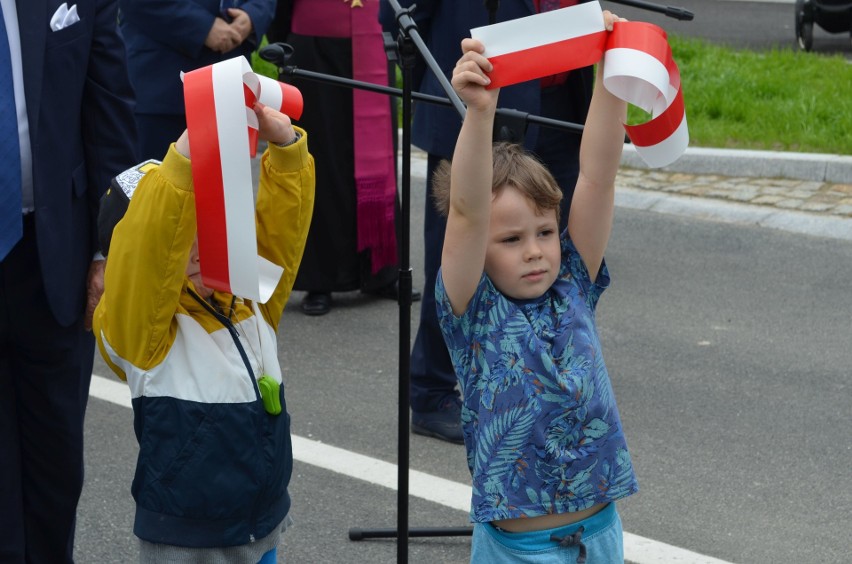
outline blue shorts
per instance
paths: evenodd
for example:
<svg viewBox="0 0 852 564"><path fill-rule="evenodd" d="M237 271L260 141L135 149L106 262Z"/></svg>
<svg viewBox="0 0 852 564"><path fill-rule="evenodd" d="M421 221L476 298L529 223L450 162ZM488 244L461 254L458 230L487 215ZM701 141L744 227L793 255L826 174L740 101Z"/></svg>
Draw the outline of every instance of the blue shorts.
<svg viewBox="0 0 852 564"><path fill-rule="evenodd" d="M563 546L558 542L551 539L551 534L561 538L573 536L581 526L584 530L580 536L582 543L585 547L587 564L624 564L622 524L614 503L610 503L602 510L586 519L561 527L539 531L516 533L504 531L488 523L477 523L474 527L472 542L471 564L553 564L558 563L573 564L577 562L581 550L579 546Z"/></svg>
<svg viewBox="0 0 852 564"><path fill-rule="evenodd" d="M273 547L273 549L265 553L261 559L257 564L276 564L277 560L277 549Z"/></svg>

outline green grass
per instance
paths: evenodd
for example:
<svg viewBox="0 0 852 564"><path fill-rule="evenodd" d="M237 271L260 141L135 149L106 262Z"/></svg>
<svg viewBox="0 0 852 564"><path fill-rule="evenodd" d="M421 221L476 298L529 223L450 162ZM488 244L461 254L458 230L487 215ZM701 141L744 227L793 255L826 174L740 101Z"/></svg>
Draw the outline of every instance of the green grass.
<svg viewBox="0 0 852 564"><path fill-rule="evenodd" d="M841 56L828 56L791 50L755 52L718 46L701 40L670 36L673 55L681 73L691 146L704 147L826 153L852 155L852 65ZM278 72L273 66L254 55L252 63L257 71L275 78ZM642 123L650 117L637 108L629 107L628 123Z"/></svg>
<svg viewBox="0 0 852 564"><path fill-rule="evenodd" d="M852 65L841 56L828 56L790 50L756 52L719 47L703 41L670 36L673 54L681 73L691 146L767 150L852 154ZM642 111L631 107L628 120L632 123L648 120Z"/></svg>
<svg viewBox="0 0 852 564"><path fill-rule="evenodd" d="M278 69L275 65L260 58L256 50L252 55L251 60L251 65L255 73L256 73L278 80ZM266 36L263 36L260 48L265 47L268 43Z"/></svg>

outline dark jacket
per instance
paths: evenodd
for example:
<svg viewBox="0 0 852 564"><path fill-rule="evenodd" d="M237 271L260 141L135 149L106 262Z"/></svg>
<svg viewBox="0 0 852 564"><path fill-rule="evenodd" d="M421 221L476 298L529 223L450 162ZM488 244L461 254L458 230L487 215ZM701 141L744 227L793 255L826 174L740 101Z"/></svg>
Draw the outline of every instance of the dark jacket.
<svg viewBox="0 0 852 564"><path fill-rule="evenodd" d="M413 16L421 36L438 64L449 80L456 62L461 56L461 39L470 36L470 30L488 24L488 11L482 1L400 0L399 4L404 7L417 4ZM454 108L425 103L417 103L413 119L412 143L429 153L445 158L451 158L461 126L461 119ZM541 90L539 81L535 80L503 88L500 94L500 108L514 109L533 115L541 115ZM566 102L570 107L587 108L591 92L592 79L591 67L571 72L565 86ZM499 4L496 21L507 21L536 14L533 0L501 0ZM421 67L422 79L413 87L419 92L443 97L447 96L434 73ZM397 34L397 26L392 7L387 0L381 0L380 20L386 31ZM534 148L538 133L538 126L532 126L527 129L524 145L528 148Z"/></svg>
<svg viewBox="0 0 852 564"><path fill-rule="evenodd" d="M187 72L241 55L249 57L258 46L274 14L276 0L248 0L236 6L248 14L253 24L253 32L240 47L224 54L212 51L203 44L219 12L221 0L120 0L120 27L126 43L130 76L138 98L137 113L150 114L184 114L183 84L179 72Z"/></svg>
<svg viewBox="0 0 852 564"><path fill-rule="evenodd" d="M38 251L48 304L57 321L66 327L80 319L85 306L87 272L97 247L96 219L100 199L114 175L137 162L135 151L136 133L132 112L133 92L128 79L123 46L115 25L116 7L114 0L75 0L80 21L58 31L51 31L48 22L63 0L16 2L20 34L22 64L33 167L33 190Z"/></svg>

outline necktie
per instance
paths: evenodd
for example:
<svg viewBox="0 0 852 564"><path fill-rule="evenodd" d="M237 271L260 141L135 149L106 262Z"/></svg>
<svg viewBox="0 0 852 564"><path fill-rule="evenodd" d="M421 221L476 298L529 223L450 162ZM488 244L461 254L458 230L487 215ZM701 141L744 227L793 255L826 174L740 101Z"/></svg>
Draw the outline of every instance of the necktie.
<svg viewBox="0 0 852 564"><path fill-rule="evenodd" d="M21 170L17 115L15 103L13 78L9 43L1 5L0 6L0 262L22 237L22 211Z"/></svg>
<svg viewBox="0 0 852 564"><path fill-rule="evenodd" d="M573 6L579 3L579 0L537 0L536 6L539 12L544 12Z"/></svg>

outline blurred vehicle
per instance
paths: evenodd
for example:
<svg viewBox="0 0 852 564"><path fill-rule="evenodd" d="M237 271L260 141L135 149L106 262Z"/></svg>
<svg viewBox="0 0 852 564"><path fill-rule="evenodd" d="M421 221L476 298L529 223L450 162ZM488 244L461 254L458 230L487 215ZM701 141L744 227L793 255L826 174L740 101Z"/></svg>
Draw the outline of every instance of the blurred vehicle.
<svg viewBox="0 0 852 564"><path fill-rule="evenodd" d="M829 33L850 33L850 40L852 40L852 3L848 0L796 0L795 7L795 31L799 48L805 51L810 51L813 44L813 29L814 23Z"/></svg>

